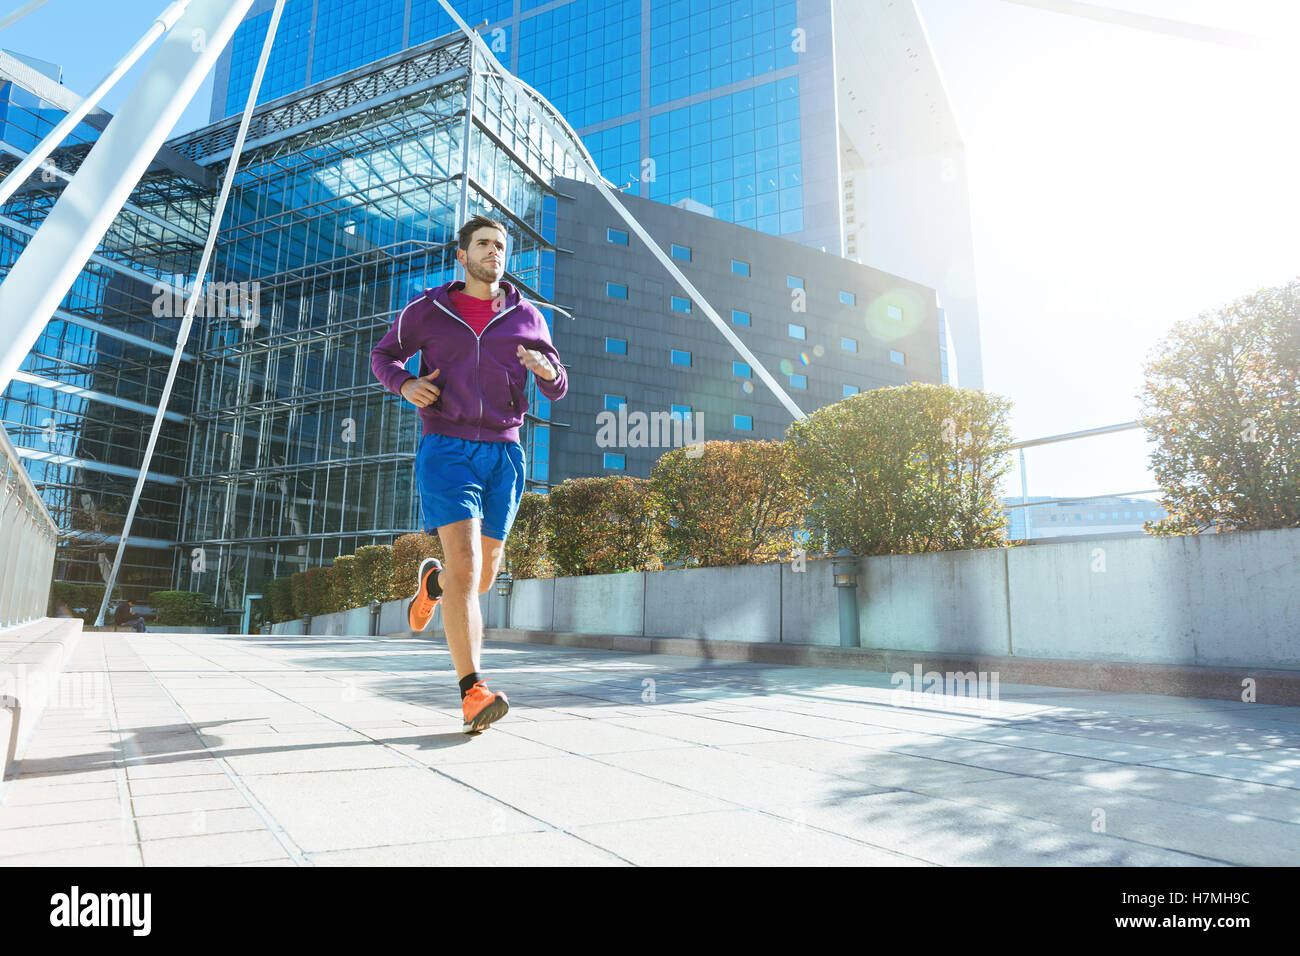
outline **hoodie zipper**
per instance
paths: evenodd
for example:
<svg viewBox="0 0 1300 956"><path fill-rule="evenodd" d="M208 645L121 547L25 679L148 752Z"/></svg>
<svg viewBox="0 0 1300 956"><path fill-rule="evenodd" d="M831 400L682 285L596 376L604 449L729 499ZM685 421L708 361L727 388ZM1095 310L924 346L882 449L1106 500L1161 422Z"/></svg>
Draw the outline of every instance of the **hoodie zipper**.
<svg viewBox="0 0 1300 956"><path fill-rule="evenodd" d="M479 373L481 357L480 353L481 343L481 333L475 333L472 327L453 311L445 307L435 297L431 300L445 312L470 329L476 338L476 388L480 393L480 406L479 417L480 425L477 430L479 437L481 441L483 404L482 391ZM484 326L483 333L499 318L518 306L518 301L515 304L497 314Z"/></svg>

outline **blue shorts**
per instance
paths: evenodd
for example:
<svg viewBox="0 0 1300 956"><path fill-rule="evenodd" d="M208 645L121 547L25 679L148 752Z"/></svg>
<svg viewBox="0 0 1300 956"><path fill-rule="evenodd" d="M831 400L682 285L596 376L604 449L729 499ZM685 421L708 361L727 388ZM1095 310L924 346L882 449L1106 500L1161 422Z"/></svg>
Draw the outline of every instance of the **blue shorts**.
<svg viewBox="0 0 1300 956"><path fill-rule="evenodd" d="M519 442L471 440L430 433L422 436L418 447L415 464L424 531L435 535L439 527L473 517L481 519L480 534L504 541L513 523L525 487L525 455Z"/></svg>

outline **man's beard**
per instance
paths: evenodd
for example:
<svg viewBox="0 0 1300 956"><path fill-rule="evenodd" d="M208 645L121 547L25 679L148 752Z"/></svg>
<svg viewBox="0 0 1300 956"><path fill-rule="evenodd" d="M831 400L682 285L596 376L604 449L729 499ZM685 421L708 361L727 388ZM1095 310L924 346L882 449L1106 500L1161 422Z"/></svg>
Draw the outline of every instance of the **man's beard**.
<svg viewBox="0 0 1300 956"><path fill-rule="evenodd" d="M470 261L467 266L467 270L470 276L489 285L498 280L498 276L493 268L489 267L486 263L477 263Z"/></svg>

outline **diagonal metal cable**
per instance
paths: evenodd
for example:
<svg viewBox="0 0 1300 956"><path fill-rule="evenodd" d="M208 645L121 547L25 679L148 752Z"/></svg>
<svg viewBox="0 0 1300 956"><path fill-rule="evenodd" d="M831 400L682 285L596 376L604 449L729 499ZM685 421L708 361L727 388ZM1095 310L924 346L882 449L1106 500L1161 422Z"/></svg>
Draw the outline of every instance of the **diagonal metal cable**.
<svg viewBox="0 0 1300 956"><path fill-rule="evenodd" d="M220 227L223 213L233 183L244 142L285 1L277 0L275 5L240 125L232 150L222 188L212 215L207 239L180 329L166 380L158 404L157 411L117 549L95 626L102 626L138 504L160 431L175 378L189 334L198 300L203 292L203 285Z"/></svg>
<svg viewBox="0 0 1300 956"><path fill-rule="evenodd" d="M0 21L0 30L4 29L31 13L49 1L47 0L31 0L31 2L20 8Z"/></svg>
<svg viewBox="0 0 1300 956"><path fill-rule="evenodd" d="M1197 23L1149 15L1072 0L1003 0L1010 3L1166 35L1264 52L1280 51L1280 45L1260 36Z"/></svg>
<svg viewBox="0 0 1300 956"><path fill-rule="evenodd" d="M502 80L518 94L541 102L546 108L534 111L556 142L574 141L577 145L578 157L591 176L594 183L615 211L694 301L699 304L709 319L723 336L745 359L758 376L797 421L806 417L793 400L723 320L701 294L646 232L635 218L619 203L575 133L561 133L547 114L547 108L561 115L538 94L503 67L480 36L458 15L447 0L437 0L444 9ZM467 102L467 109L472 110L474 105Z"/></svg>
<svg viewBox="0 0 1300 956"><path fill-rule="evenodd" d="M100 82L74 109L67 113L59 123L0 183L0 205L4 204L27 179L62 142L101 99L152 45L157 38L168 32L190 4L191 0L177 0L156 16L150 28Z"/></svg>

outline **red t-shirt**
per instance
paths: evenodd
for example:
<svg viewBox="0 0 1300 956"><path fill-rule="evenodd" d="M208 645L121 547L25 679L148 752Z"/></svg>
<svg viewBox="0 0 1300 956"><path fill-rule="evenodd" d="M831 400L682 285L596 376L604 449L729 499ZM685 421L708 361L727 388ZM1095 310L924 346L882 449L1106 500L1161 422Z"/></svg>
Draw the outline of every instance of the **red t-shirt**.
<svg viewBox="0 0 1300 956"><path fill-rule="evenodd" d="M453 290L449 292L452 303L461 317L474 331L476 335L480 335L495 315L492 299L480 299L467 294L463 290Z"/></svg>

